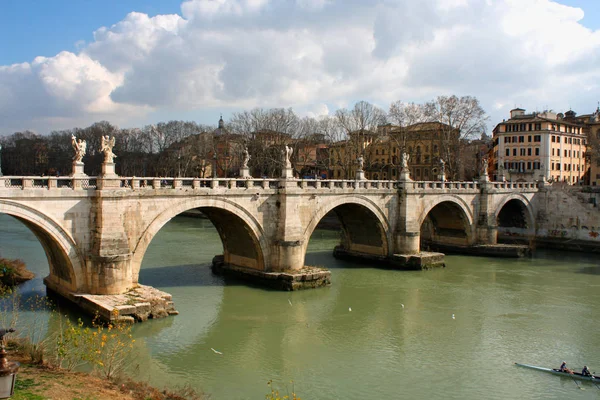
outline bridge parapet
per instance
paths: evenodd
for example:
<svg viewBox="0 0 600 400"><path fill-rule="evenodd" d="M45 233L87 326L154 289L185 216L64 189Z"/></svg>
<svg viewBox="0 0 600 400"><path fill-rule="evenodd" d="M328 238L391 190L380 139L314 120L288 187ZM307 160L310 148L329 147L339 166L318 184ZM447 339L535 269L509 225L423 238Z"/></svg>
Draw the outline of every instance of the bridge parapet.
<svg viewBox="0 0 600 400"><path fill-rule="evenodd" d="M509 190L513 189L530 190L537 190L540 186L538 182L492 182L493 188L499 190Z"/></svg>
<svg viewBox="0 0 600 400"><path fill-rule="evenodd" d="M96 189L97 180L96 177L77 177L59 176L55 177L51 176L27 176L23 177L19 176L4 176L0 178L0 189L14 189L18 190L33 189Z"/></svg>

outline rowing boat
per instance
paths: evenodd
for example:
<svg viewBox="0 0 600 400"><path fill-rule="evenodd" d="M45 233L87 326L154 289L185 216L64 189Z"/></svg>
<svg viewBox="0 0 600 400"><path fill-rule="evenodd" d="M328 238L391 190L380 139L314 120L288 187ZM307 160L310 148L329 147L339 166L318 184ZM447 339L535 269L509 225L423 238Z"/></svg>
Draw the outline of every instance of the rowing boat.
<svg viewBox="0 0 600 400"><path fill-rule="evenodd" d="M585 381L600 382L600 377L594 376L585 376L580 373L576 372L570 373L561 371L557 369L554 369L536 366L525 364L515 363L516 367L517 366L533 369L540 371L551 373L555 375L563 376Z"/></svg>

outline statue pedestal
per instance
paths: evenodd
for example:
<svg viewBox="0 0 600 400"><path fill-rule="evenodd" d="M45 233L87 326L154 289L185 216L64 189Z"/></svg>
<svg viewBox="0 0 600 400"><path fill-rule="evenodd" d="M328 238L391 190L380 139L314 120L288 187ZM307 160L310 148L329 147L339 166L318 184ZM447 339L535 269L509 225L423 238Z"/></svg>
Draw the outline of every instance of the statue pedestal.
<svg viewBox="0 0 600 400"><path fill-rule="evenodd" d="M104 177L113 178L118 176L115 172L115 163L103 163L102 166L102 171L100 177Z"/></svg>
<svg viewBox="0 0 600 400"><path fill-rule="evenodd" d="M485 174L480 175L479 180L480 183L483 183L490 182L490 179L487 173Z"/></svg>
<svg viewBox="0 0 600 400"><path fill-rule="evenodd" d="M441 174L439 175L439 179L441 182L445 182L446 178L445 180L445 174Z"/></svg>
<svg viewBox="0 0 600 400"><path fill-rule="evenodd" d="M249 170L249 168L245 167L246 168L241 168L239 174L240 178L250 179L251 177Z"/></svg>
<svg viewBox="0 0 600 400"><path fill-rule="evenodd" d="M292 168L283 168L282 171L281 177L284 179L293 179L294 177Z"/></svg>
<svg viewBox="0 0 600 400"><path fill-rule="evenodd" d="M407 170L403 170L400 172L399 179L401 181L412 181L412 179L410 177L410 172Z"/></svg>
<svg viewBox="0 0 600 400"><path fill-rule="evenodd" d="M356 180L365 180L365 174L363 170L357 170L356 173Z"/></svg>
<svg viewBox="0 0 600 400"><path fill-rule="evenodd" d="M74 161L72 165L72 172L71 177L87 177L87 176L84 172L84 164L85 163L81 162Z"/></svg>
<svg viewBox="0 0 600 400"><path fill-rule="evenodd" d="M115 163L102 163L102 173L98 176L97 185L97 189L101 190L104 189L113 189L121 187L121 180L119 176L115 172Z"/></svg>

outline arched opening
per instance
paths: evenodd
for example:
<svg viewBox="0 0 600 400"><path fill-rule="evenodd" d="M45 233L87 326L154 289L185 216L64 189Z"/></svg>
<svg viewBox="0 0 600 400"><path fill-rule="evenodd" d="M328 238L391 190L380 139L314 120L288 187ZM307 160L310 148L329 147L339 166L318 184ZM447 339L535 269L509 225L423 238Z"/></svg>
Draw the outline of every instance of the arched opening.
<svg viewBox="0 0 600 400"><path fill-rule="evenodd" d="M471 225L467 216L462 208L456 203L452 201L443 201L435 206L428 212L421 225L420 233L421 249L427 249L447 251L453 246L469 246L472 242Z"/></svg>
<svg viewBox="0 0 600 400"><path fill-rule="evenodd" d="M169 269L169 266L179 266L183 273L187 273L190 265L209 265L214 256L222 256L222 262L233 266L265 271L266 267L263 245L260 241L255 230L250 227L248 221L233 210L227 209L225 203L223 207L215 206L203 206L192 208L184 204L164 211L151 223L142 236L134 252L132 261L133 275L133 281L154 286L162 286L153 279L147 280L147 273L140 278L140 271L143 260L145 265L152 264L153 269L159 267L163 269L164 274L173 280L174 284L180 285L178 278L173 276L177 271ZM161 266L157 265L153 260L146 260L146 253L153 239L158 236L162 236L159 240L161 248ZM158 276L156 271L152 271L153 276ZM163 230L169 234L162 235Z"/></svg>
<svg viewBox="0 0 600 400"><path fill-rule="evenodd" d="M81 260L75 245L68 235L56 224L49 219L45 218L37 211L10 204L0 204L0 213L7 227L14 229L17 220L32 233L40 244L45 254L48 265L49 273L46 279L49 283L67 291L74 292L80 291L83 285L81 273ZM25 246L16 258L25 258L31 245L31 240L25 240L21 243ZM46 275L45 266L40 270L33 273Z"/></svg>
<svg viewBox="0 0 600 400"><path fill-rule="evenodd" d="M529 213L524 202L518 199L511 199L504 204L497 215L498 239L501 242L508 242L512 241L511 238L527 235L532 225L529 217Z"/></svg>
<svg viewBox="0 0 600 400"><path fill-rule="evenodd" d="M308 240L306 251L309 253L313 251L329 251L334 250L334 255L339 258L345 258L369 260L382 260L388 256L388 244L387 231L383 224L387 223L375 212L366 205L355 203L343 203L338 205L334 205L329 210L324 209L317 213L305 233ZM307 261L309 265L311 257L309 256Z"/></svg>

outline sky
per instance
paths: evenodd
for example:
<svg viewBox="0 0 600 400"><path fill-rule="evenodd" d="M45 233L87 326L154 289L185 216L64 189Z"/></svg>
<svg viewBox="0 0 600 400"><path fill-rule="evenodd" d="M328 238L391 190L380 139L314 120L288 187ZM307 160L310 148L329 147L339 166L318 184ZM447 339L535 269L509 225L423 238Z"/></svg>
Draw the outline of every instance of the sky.
<svg viewBox="0 0 600 400"><path fill-rule="evenodd" d="M440 95L476 96L490 117L490 129L516 106L532 111L573 109L580 114L594 112L600 100L600 0L149 0L0 0L0 136L28 129L45 135L53 130L83 127L104 119L125 129L174 119L193 120L202 124L215 124L222 113L225 119L233 113L258 107L291 107L301 116L319 117L364 99L386 110L393 101L426 102Z"/></svg>

